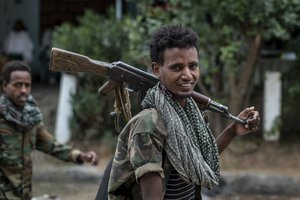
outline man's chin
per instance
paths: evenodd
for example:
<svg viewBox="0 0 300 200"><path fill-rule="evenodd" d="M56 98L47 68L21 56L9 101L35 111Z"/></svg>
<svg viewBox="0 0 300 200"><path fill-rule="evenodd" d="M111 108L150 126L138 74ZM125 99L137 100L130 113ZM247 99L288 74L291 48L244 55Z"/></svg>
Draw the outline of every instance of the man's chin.
<svg viewBox="0 0 300 200"><path fill-rule="evenodd" d="M192 96L192 91L188 91L190 92L179 92L175 95L179 98L187 98Z"/></svg>
<svg viewBox="0 0 300 200"><path fill-rule="evenodd" d="M21 108L25 106L26 102L27 101L18 101L20 102L15 102L15 105Z"/></svg>

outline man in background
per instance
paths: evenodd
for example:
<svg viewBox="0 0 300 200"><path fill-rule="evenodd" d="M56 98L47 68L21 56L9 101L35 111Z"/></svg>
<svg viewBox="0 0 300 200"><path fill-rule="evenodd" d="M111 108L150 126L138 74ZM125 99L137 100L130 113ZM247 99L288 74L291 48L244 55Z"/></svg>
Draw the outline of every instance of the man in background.
<svg viewBox="0 0 300 200"><path fill-rule="evenodd" d="M32 196L32 166L33 152L36 149L62 160L79 164L88 163L94 165L98 165L99 159L95 152L91 151L85 153L77 149L72 149L70 146L58 143L48 131L43 122L43 116L34 99L30 94L32 81L30 67L25 63L21 61L9 61L4 67L2 73L3 94L0 97L0 186L0 199L9 200L30 200Z"/></svg>
<svg viewBox="0 0 300 200"><path fill-rule="evenodd" d="M3 50L5 54L10 60L15 59L24 61L25 63L30 64L32 60L33 56L32 53L34 46L32 41L27 31L26 27L21 19L17 19L14 24L13 28L12 29L5 38L3 44Z"/></svg>

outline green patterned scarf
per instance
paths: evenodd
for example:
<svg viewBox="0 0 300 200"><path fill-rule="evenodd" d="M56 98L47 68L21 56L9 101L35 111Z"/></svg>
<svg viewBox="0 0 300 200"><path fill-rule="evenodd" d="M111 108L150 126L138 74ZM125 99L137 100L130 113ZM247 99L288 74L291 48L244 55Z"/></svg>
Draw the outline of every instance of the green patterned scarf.
<svg viewBox="0 0 300 200"><path fill-rule="evenodd" d="M148 108L155 108L162 117L166 126L168 134L166 140L165 150L168 158L173 167L178 171L182 178L189 182L211 188L216 185L218 185L220 174L218 149L213 135L204 120L196 104L192 98L187 98L185 107L183 108L172 98L172 94L165 89L158 83L157 85L148 91L141 105L143 109Z"/></svg>
<svg viewBox="0 0 300 200"><path fill-rule="evenodd" d="M29 95L28 99L24 107L23 108L19 108L14 105L7 97L6 95L1 95L0 98L0 115L9 122L15 126L18 130L23 131L27 131L31 129L36 125L42 121L42 114L37 105L35 101L31 95Z"/></svg>

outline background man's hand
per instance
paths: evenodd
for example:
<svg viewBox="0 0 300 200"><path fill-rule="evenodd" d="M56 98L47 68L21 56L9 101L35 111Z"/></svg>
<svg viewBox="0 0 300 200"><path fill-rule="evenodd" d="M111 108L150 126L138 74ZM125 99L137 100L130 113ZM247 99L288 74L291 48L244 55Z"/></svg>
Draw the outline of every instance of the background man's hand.
<svg viewBox="0 0 300 200"><path fill-rule="evenodd" d="M94 151L88 151L90 152L82 153L79 155L81 161L85 163L88 163L92 165L98 165L99 161L99 157L97 155Z"/></svg>

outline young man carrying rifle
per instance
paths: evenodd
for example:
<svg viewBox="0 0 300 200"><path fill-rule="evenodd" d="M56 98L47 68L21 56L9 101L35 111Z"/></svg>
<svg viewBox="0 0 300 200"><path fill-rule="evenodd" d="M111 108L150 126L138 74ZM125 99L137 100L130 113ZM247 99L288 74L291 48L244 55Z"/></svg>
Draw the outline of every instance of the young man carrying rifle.
<svg viewBox="0 0 300 200"><path fill-rule="evenodd" d="M257 131L260 120L258 112L252 107L246 108L237 116L247 122L243 125L236 122L231 124L215 139L191 95L200 75L201 66L199 66L198 43L198 37L194 31L180 25L163 26L154 34L150 46L150 54L152 62L152 68L154 75L160 80L153 88L149 89L141 104L142 111L131 119L119 136L117 146L112 165L108 187L108 195L111 200L130 200L195 199L201 199L200 187L212 188L218 184L220 176L219 155L237 135L243 135Z"/></svg>

